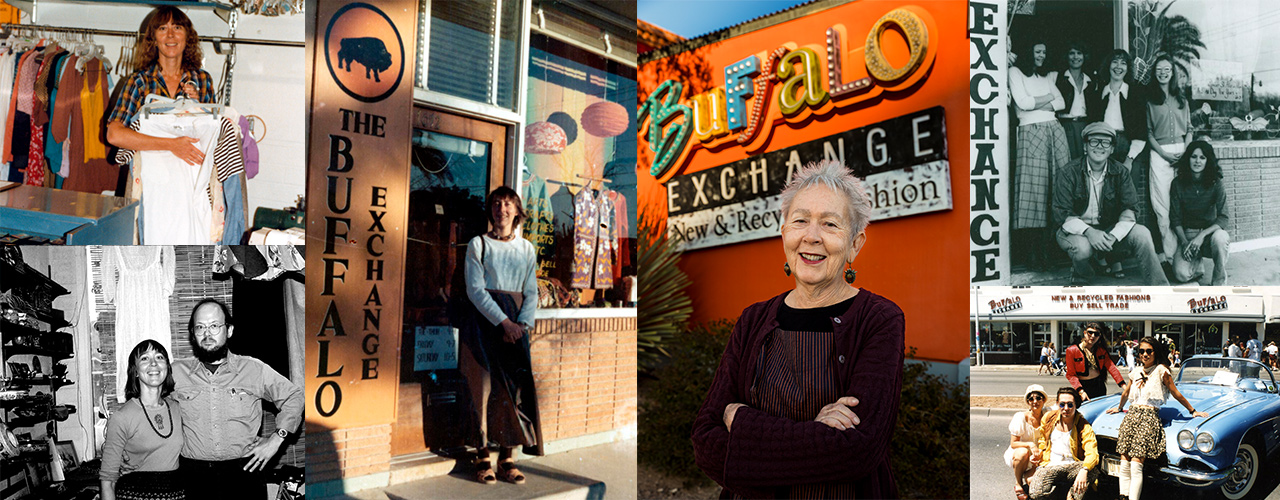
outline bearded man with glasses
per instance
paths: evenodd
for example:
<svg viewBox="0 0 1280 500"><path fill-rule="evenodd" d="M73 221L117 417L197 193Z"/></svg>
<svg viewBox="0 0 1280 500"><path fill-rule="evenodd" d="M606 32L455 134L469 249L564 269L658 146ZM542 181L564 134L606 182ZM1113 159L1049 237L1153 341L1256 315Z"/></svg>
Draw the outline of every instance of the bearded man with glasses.
<svg viewBox="0 0 1280 500"><path fill-rule="evenodd" d="M1111 158L1116 136L1115 130L1104 122L1094 122L1084 128L1086 155L1070 162L1056 173L1052 197L1052 211L1055 224L1059 225L1056 237L1058 244L1071 257L1073 265L1072 285L1091 284L1095 273L1092 260L1095 255L1117 260L1131 255L1138 261L1142 282L1137 284L1168 286L1169 282L1162 268L1149 229L1137 223L1138 197L1128 169Z"/></svg>
<svg viewBox="0 0 1280 500"><path fill-rule="evenodd" d="M231 312L227 305L215 299L203 299L193 310L188 325L189 339L197 359L179 359L172 363L176 389L174 393L182 412L184 442L179 463L188 499L261 499L266 497L265 477L260 473L277 454L286 438L302 424L304 400L301 388L260 360L228 352L227 341L234 333ZM264 438L259 436L263 418L263 401L269 401L278 409L275 431Z"/></svg>
<svg viewBox="0 0 1280 500"><path fill-rule="evenodd" d="M1108 346L1105 336L1106 330L1104 326L1096 322L1090 322L1084 326L1084 333L1079 344L1068 347L1063 355L1066 366L1066 378L1073 388L1079 391L1080 398L1085 401L1103 396L1107 393L1105 372L1110 374L1122 389L1125 385L1123 376L1110 357Z"/></svg>

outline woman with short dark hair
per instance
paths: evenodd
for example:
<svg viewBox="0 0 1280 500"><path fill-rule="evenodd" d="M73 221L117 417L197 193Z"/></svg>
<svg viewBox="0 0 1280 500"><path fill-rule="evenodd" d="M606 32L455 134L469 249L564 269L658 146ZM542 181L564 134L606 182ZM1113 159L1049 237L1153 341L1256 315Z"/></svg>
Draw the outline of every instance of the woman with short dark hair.
<svg viewBox="0 0 1280 500"><path fill-rule="evenodd" d="M499 477L511 483L522 484L526 478L514 464L514 448L522 445L526 454L543 455L539 416L531 366L529 336L534 327L538 296L536 256L532 243L519 236L517 230L526 217L519 195L511 188L503 186L492 191L487 198L486 210L492 229L485 234L475 237L468 243L465 270L466 293L476 311L473 326L460 336L459 367L467 380L471 396L470 419L466 442L477 449L475 468L477 481L486 484L496 483ZM489 460L488 442L499 444L499 466L496 474Z"/></svg>
<svg viewBox="0 0 1280 500"><path fill-rule="evenodd" d="M125 387L126 402L108 419L100 471L101 495L102 500L178 500L186 498L178 470L180 454L183 446L182 415L177 401L167 397L173 392L174 384L168 352L162 345L154 340L145 340L137 344L130 354Z"/></svg>

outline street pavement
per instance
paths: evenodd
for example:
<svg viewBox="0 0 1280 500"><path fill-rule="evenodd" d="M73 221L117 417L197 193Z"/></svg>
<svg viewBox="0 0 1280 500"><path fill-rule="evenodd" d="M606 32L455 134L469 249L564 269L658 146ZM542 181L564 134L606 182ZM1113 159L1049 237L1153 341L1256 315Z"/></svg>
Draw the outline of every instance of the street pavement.
<svg viewBox="0 0 1280 500"><path fill-rule="evenodd" d="M1022 396L1028 384L1041 384L1052 399L1058 388L1070 386L1065 376L1057 376L1037 374L1038 365L991 365L993 366L971 367L970 371L971 389L971 394L977 396ZM1119 393L1119 387L1108 374L1108 394ZM1121 368L1122 373L1127 372L1126 368Z"/></svg>
<svg viewBox="0 0 1280 500"><path fill-rule="evenodd" d="M992 500L1014 500L1012 470L1004 465L1003 454L1009 443L1008 426L1014 412L1020 410L1006 409L972 408L970 420L971 430L970 437L971 499ZM975 396L1023 396L1027 384L1038 383L1045 387L1051 398L1058 388L1068 385L1064 376L1037 375L1035 365L994 365L970 368L971 394ZM1166 486L1149 479L1144 485L1143 499L1201 499L1220 498L1220 495ZM1268 471L1263 472L1259 491L1271 490L1267 500L1280 500L1280 458L1273 455ZM1117 487L1114 479L1108 479L1097 497L1105 499L1115 498ZM1108 395L1119 392L1118 386L1108 376Z"/></svg>

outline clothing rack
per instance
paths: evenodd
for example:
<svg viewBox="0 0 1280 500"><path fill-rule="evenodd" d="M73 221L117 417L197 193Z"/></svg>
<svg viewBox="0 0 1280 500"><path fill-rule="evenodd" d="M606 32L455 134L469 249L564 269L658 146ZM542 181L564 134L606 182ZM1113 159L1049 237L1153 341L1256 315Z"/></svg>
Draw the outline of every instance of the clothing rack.
<svg viewBox="0 0 1280 500"><path fill-rule="evenodd" d="M76 28L53 26L4 23L0 25L6 32L16 30L29 30L60 33L114 36L132 38L140 35L134 31L109 30L90 28ZM216 53L222 54L221 44L228 44L235 45L239 44L288 47L296 47L301 48L305 46L304 42L297 42L262 39L251 39L205 36L200 36L198 41L214 43Z"/></svg>
<svg viewBox="0 0 1280 500"><path fill-rule="evenodd" d="M222 84L218 101L225 105L230 105L233 72L236 59L235 46L239 44L305 48L304 42L296 42L261 39L247 39L234 37L238 21L238 12L232 10L228 19L230 37L199 36L198 41L213 43L215 53L225 56L222 78ZM125 38L137 38L140 33L133 31L110 30L91 28L75 28L43 25L0 23L6 34L16 31L25 31L90 35L115 36ZM224 51L222 44L230 44L229 49ZM117 61L119 65L125 61Z"/></svg>

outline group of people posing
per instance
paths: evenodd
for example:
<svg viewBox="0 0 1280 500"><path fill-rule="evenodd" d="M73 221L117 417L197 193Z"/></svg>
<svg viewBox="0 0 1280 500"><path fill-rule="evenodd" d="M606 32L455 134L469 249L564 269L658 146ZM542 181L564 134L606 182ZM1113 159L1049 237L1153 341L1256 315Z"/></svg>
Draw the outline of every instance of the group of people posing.
<svg viewBox="0 0 1280 500"><path fill-rule="evenodd" d="M228 352L227 341L235 332L229 307L216 299L206 299L195 305L188 323L188 335L196 359L173 360L164 346L155 340L144 340L133 347L129 359L125 389L127 400L108 420L99 473L102 500L246 499L266 499L266 486L262 471L279 452L283 443L302 424L304 403L301 388L258 359ZM263 401L269 401L278 409L275 432L259 437L263 418Z"/></svg>
<svg viewBox="0 0 1280 500"><path fill-rule="evenodd" d="M1150 84L1141 86L1134 82L1132 58L1125 50L1112 50L1093 76L1086 67L1087 53L1081 44L1070 44L1062 71L1051 71L1046 43L1033 40L1016 54L1009 84L1018 121L1012 217L1021 249L1034 270L1049 270L1052 240L1073 260L1072 284L1091 284L1099 268L1118 278L1125 278L1124 259L1132 258L1140 268L1134 276L1140 284L1167 286L1171 279L1178 282L1196 281L1204 276L1202 257L1213 259L1211 285L1226 283L1229 236L1226 193L1218 160L1211 144L1193 138L1190 122L1190 104L1171 59L1163 55L1154 62ZM1141 221L1141 203L1134 179L1134 161L1145 151L1150 159L1145 175L1150 206L1157 230L1154 235Z"/></svg>
<svg viewBox="0 0 1280 500"><path fill-rule="evenodd" d="M1015 414L1009 424L1010 444L1004 455L1006 464L1014 470L1015 494L1019 500L1060 495L1066 487L1074 499L1080 499L1097 479L1100 472L1100 455L1092 426L1076 411L1083 402L1106 394L1106 372L1111 374L1123 391L1117 406L1107 409L1107 414L1124 411L1126 401L1131 401L1120 427L1116 451L1120 455L1119 476L1119 499L1139 500L1144 481L1143 468L1146 461L1160 458L1165 453L1166 439L1158 411L1170 397L1179 401L1193 417L1208 417L1206 413L1197 411L1177 389L1170 371L1166 344L1151 337L1142 338L1134 351L1138 361L1132 366L1127 383L1109 356L1103 336L1106 328L1098 323L1088 323L1081 343L1066 348L1067 379L1071 386L1061 387L1051 403L1042 385L1032 383L1025 391L1026 410Z"/></svg>

